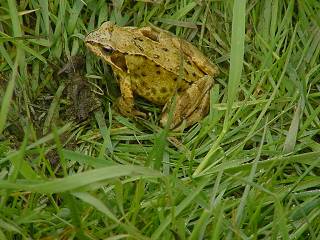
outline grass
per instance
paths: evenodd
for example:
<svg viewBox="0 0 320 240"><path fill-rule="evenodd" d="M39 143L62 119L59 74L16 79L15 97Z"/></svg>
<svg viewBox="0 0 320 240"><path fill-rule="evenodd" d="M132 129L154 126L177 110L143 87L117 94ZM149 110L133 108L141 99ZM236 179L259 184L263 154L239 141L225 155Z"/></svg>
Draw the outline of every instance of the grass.
<svg viewBox="0 0 320 240"><path fill-rule="evenodd" d="M65 1L28 0L24 1L0 1L0 239L319 239L320 233L320 119L320 56L320 2L315 0L209 1ZM145 26L151 24L167 30L194 43L220 68L220 73L211 92L210 114L199 123L184 131L172 132L158 126L160 109L139 99L138 107L150 112L147 119L136 120L123 117L111 108L116 95L113 76L109 68L86 50L82 39L105 20L112 20L119 25ZM70 116L70 102L65 93L70 76L56 75L70 56L84 54L86 61L83 74L95 92L100 92L102 107L81 123Z"/></svg>

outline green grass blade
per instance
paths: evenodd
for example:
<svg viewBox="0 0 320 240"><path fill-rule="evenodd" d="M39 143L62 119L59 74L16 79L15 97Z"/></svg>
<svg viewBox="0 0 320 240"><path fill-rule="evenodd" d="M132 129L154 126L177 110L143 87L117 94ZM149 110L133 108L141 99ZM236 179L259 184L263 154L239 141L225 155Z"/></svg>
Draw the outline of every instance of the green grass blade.
<svg viewBox="0 0 320 240"><path fill-rule="evenodd" d="M196 176L201 173L208 164L211 157L216 151L219 147L219 143L223 138L228 128L231 114L232 106L234 102L237 97L237 90L240 83L242 70L243 66L244 52L245 23L245 13L246 0L234 0L232 26L231 44L230 65L228 87L228 96L226 116L224 121L224 125L223 130L219 137L215 142L212 147L209 151L204 159L197 168L194 172L193 176Z"/></svg>
<svg viewBox="0 0 320 240"><path fill-rule="evenodd" d="M240 83L243 66L244 55L245 35L245 28L246 6L246 0L234 0L233 10L232 29L231 42L230 65L228 84L227 109L226 116L224 126L225 128L228 124L228 123L232 109L233 104L238 95L238 88Z"/></svg>
<svg viewBox="0 0 320 240"><path fill-rule="evenodd" d="M88 171L58 179L53 180L41 183L32 184L20 183L11 184L4 180L0 180L0 187L5 187L15 189L21 189L42 193L55 193L69 191L73 191L81 187L87 186L87 185L100 182L106 180L120 177L125 176L130 176L153 177L157 178L161 177L161 174L148 168L133 166L118 165L116 166L105 167L93 170ZM100 184L104 185L103 183Z"/></svg>
<svg viewBox="0 0 320 240"><path fill-rule="evenodd" d="M6 121L8 116L8 114L10 107L10 103L12 98L16 80L17 76L18 66L19 59L19 55L18 55L16 60L14 66L10 81L9 82L4 95L1 101L0 118L0 136L1 134L5 128Z"/></svg>

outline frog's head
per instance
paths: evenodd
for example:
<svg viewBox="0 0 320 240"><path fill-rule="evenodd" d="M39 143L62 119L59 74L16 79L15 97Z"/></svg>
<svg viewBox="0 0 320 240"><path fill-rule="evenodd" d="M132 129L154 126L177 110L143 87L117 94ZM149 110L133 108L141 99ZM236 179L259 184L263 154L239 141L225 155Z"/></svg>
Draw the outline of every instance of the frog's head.
<svg viewBox="0 0 320 240"><path fill-rule="evenodd" d="M106 58L113 52L115 48L115 44L112 40L112 34L114 27L114 23L108 21L108 22L103 23L100 27L92 32L89 35L88 34L84 40L86 46L95 54L103 58Z"/></svg>
<svg viewBox="0 0 320 240"><path fill-rule="evenodd" d="M113 22L105 22L96 30L90 33L85 39L85 43L88 48L96 55L102 58L103 60L122 71L127 71L127 67L125 58L123 54L117 50L117 46L116 37L112 36L116 27Z"/></svg>

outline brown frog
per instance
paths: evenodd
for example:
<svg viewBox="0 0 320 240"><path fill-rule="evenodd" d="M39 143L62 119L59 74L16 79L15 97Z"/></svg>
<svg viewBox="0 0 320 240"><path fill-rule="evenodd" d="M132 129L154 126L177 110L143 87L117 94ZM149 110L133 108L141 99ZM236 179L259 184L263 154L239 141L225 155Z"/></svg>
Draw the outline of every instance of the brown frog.
<svg viewBox="0 0 320 240"><path fill-rule="evenodd" d="M146 116L134 107L134 94L138 95L157 105L164 106L160 122L163 126L167 123L170 110L173 111L170 127L171 129L179 127L184 121L184 126L189 126L198 121L207 115L209 107L209 93L213 83L213 78L218 72L218 68L214 65L195 47L190 43L175 36L169 32L159 29L148 27L137 28L135 27L120 27L110 22L105 22L96 30L90 33L85 39L86 46L95 54L111 65L115 75L119 82L121 95L116 104L118 109L121 114L129 116Z"/></svg>

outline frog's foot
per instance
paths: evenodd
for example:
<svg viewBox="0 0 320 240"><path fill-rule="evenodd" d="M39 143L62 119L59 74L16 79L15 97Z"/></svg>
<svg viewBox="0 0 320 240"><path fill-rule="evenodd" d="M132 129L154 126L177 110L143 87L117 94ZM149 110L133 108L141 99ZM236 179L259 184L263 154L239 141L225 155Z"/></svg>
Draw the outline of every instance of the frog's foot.
<svg viewBox="0 0 320 240"><path fill-rule="evenodd" d="M169 118L169 114L172 108L172 118L170 126L170 129L177 129L181 126L187 127L199 121L207 115L209 110L210 101L210 90L213 85L213 79L209 76L205 76L192 84L190 87L176 96L175 103L172 101L165 105L162 112L160 123L164 127L167 123Z"/></svg>
<svg viewBox="0 0 320 240"><path fill-rule="evenodd" d="M134 104L132 103L128 103L124 98L120 97L121 98L118 98L114 104L115 109L121 114L125 116L132 117L139 117L146 118L147 115L145 113L138 110L134 108Z"/></svg>

